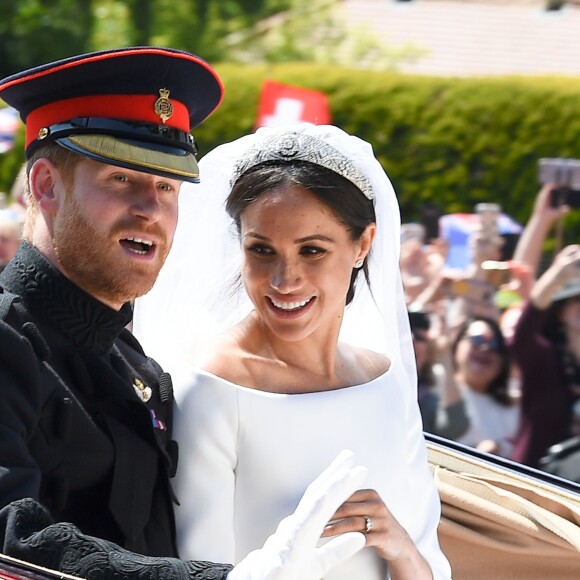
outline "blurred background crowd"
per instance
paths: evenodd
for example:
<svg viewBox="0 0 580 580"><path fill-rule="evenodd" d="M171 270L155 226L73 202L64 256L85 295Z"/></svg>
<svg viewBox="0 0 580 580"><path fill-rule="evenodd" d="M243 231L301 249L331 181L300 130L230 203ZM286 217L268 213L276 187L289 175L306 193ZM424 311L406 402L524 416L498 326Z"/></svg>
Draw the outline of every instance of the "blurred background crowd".
<svg viewBox="0 0 580 580"><path fill-rule="evenodd" d="M0 191L0 271L2 271L7 263L15 254L19 246L22 235L22 231L26 208L26 199L25 195L26 187L26 175L23 165L18 174L8 195Z"/></svg>
<svg viewBox="0 0 580 580"><path fill-rule="evenodd" d="M419 399L426 431L495 454L578 481L580 471L580 244L562 245L561 227L566 215L575 209L577 191L547 182L537 194L531 216L516 235L501 233L502 210L499 204L490 203L476 204L473 214L465 216L444 216L419 223L403 224L401 245L401 266L418 368ZM451 250L457 239L448 227L450 217L467 222L460 261ZM555 238L553 253L547 255L543 250L548 237ZM563 195L570 196L566 204Z"/></svg>

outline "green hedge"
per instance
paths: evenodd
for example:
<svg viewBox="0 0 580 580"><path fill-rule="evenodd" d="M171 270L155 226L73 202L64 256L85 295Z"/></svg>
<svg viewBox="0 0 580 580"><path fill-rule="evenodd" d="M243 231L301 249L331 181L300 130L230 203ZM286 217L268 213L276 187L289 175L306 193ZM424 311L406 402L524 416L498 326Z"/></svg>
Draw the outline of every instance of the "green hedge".
<svg viewBox="0 0 580 580"><path fill-rule="evenodd" d="M437 203L445 212L470 211L475 203L482 201L498 201L507 213L524 223L527 219L537 191L537 159L541 157L580 157L580 78L503 78L459 79L420 77L306 64L250 65L226 64L216 66L226 86L224 104L202 127L194 131L202 155L217 145L253 131L261 85L266 78L325 92L329 97L334 124L371 142L377 156L392 179L399 197L405 222L417 219L420 206L426 202ZM16 153L0 156L0 189L8 187L5 181L18 165L9 161ZM571 226L579 223L575 214L567 219ZM566 226L567 232L577 229Z"/></svg>

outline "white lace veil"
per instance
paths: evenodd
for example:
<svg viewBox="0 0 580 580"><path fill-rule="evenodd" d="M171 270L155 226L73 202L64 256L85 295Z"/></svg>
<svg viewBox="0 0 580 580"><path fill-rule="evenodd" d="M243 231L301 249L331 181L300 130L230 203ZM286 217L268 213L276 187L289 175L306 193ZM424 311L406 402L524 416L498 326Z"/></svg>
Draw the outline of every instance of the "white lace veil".
<svg viewBox="0 0 580 580"><path fill-rule="evenodd" d="M410 388L416 384L415 362L399 267L400 233L400 216L398 202L390 181L374 155L370 144L333 126L303 124L289 128L263 128L252 134L216 148L199 161L201 184L184 184L179 199L179 220L173 247L154 287L148 294L136 301L133 331L147 352L170 372L199 345L203 345L211 335L224 329L243 318L251 310L251 304L240 284L235 284L241 260L241 250L236 230L224 207L235 165L245 151L267 137L288 130L304 133L329 144L349 159L369 180L373 190L377 225L377 232L369 258L370 292L362 271L358 276L354 300L347 306L340 336L342 341L389 355L403 373L398 380L408 380Z"/></svg>

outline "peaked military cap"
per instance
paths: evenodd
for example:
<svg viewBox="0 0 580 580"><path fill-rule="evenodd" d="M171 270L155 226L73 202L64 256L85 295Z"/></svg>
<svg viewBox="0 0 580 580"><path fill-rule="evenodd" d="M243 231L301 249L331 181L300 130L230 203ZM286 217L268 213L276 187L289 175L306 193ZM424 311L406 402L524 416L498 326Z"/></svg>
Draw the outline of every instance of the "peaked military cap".
<svg viewBox="0 0 580 580"><path fill-rule="evenodd" d="M94 160L127 168L186 181L199 182L199 173L195 157L196 147L191 131L205 120L220 104L223 96L223 86L216 72L201 58L185 51L155 47L130 47L76 56L40 66L0 80L0 98L17 110L26 125L26 154L28 158L44 142L53 141L66 148Z"/></svg>

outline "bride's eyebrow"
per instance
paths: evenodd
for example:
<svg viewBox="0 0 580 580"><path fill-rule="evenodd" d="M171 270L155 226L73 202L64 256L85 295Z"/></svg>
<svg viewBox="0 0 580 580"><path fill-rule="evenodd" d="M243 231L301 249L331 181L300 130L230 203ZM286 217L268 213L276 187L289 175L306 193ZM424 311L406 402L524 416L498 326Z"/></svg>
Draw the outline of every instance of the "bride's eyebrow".
<svg viewBox="0 0 580 580"><path fill-rule="evenodd" d="M257 233L258 232L248 231L250 232L246 232L243 236L245 238L255 238L262 241L270 241L270 238L261 234Z"/></svg>
<svg viewBox="0 0 580 580"><path fill-rule="evenodd" d="M335 240L333 238L320 234L312 234L314 235L307 236L294 240L294 243L299 244L314 241L321 241L330 243L334 243ZM270 238L257 232L249 231L244 234L244 238L254 238L262 241L271 242Z"/></svg>
<svg viewBox="0 0 580 580"><path fill-rule="evenodd" d="M334 239L320 234L313 234L315 235L308 236L301 238L295 240L295 243L303 243L311 241L322 241L331 243L334 242Z"/></svg>

